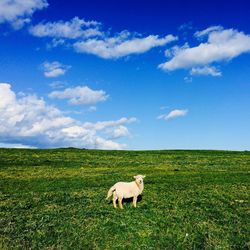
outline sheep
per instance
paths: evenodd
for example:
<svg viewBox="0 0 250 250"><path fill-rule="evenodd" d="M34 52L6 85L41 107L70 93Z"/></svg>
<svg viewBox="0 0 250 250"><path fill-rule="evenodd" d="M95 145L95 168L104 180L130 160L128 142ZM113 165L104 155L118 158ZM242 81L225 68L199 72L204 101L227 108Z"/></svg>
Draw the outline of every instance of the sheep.
<svg viewBox="0 0 250 250"><path fill-rule="evenodd" d="M134 176L135 179L136 180L132 182L119 182L114 185L109 189L106 199L108 200L112 195L113 193L113 205L115 209L117 207L116 202L117 198L118 200L120 209L123 209L122 200L124 198L129 198L133 197L133 206L136 208L137 197L141 194L144 188L143 178L145 178L146 177L142 175L141 175Z"/></svg>

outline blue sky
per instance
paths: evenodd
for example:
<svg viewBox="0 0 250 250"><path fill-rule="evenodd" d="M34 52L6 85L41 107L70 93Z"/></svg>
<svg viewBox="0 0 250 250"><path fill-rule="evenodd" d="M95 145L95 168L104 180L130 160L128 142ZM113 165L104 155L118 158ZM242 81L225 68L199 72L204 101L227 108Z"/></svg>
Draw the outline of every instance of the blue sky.
<svg viewBox="0 0 250 250"><path fill-rule="evenodd" d="M2 0L0 6L0 147L78 147L108 149L208 149L250 150L250 25L250 3L246 1L222 2L202 1L114 1Z"/></svg>

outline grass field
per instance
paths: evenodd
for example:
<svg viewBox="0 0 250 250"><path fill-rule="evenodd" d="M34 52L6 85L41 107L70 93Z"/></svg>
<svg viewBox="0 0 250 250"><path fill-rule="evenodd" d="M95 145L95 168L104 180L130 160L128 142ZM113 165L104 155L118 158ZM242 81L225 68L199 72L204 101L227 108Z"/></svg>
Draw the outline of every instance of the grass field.
<svg viewBox="0 0 250 250"><path fill-rule="evenodd" d="M201 151L109 151L66 149L44 150L9 149L0 149L0 187L1 191L0 226L0 249L7 249L250 249L250 152ZM137 174L146 174L145 187L142 198L135 210L130 202L124 203L124 210L113 209L112 204L105 200L108 189L117 181L133 181L132 177Z"/></svg>

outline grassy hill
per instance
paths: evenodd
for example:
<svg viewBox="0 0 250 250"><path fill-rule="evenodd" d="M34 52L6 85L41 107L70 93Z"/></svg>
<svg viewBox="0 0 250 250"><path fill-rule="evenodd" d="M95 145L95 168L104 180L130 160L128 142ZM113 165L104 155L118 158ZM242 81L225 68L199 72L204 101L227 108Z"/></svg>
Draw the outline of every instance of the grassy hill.
<svg viewBox="0 0 250 250"><path fill-rule="evenodd" d="M0 149L0 249L7 249L250 249L250 152L204 151L111 151L66 149L44 150L9 149ZM137 208L133 208L129 202L125 203L124 210L113 209L112 204L105 200L108 189L117 181L132 181L135 174L145 174L145 189Z"/></svg>

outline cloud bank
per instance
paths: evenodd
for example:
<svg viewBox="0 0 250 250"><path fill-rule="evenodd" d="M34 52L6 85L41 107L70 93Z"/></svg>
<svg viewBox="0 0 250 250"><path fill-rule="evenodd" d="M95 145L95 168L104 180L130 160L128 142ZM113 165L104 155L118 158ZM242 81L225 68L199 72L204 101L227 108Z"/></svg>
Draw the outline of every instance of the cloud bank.
<svg viewBox="0 0 250 250"><path fill-rule="evenodd" d="M212 66L208 67L210 66L206 66L202 67L193 67L190 72L190 75L209 75L217 77L215 76L221 76L222 74L218 69Z"/></svg>
<svg viewBox="0 0 250 250"><path fill-rule="evenodd" d="M5 22L10 24L14 29L19 29L23 27L25 23L29 23L34 12L42 9L48 7L48 4L46 0L1 0L0 3L0 24Z"/></svg>
<svg viewBox="0 0 250 250"><path fill-rule="evenodd" d="M68 65L64 65L59 62L55 61L53 62L44 62L42 65L42 69L44 72L44 76L48 78L54 78L65 74L67 70L71 68L72 67Z"/></svg>
<svg viewBox="0 0 250 250"><path fill-rule="evenodd" d="M95 21L86 21L83 19L78 18L80 17L75 17L68 21L62 21L62 20L55 22L40 23L34 26L30 27L29 31L33 36L40 37L66 38L70 39L83 38L87 38L93 36L98 36L102 35L102 33L99 29L100 23L99 23Z"/></svg>
<svg viewBox="0 0 250 250"><path fill-rule="evenodd" d="M7 144L26 145L30 147L40 147L44 148L49 147L75 147L86 148L109 149L122 149L127 146L110 139L106 132L108 128L110 133L116 134L118 129L122 126L135 122L137 118L122 118L118 120L110 121L102 121L94 123L86 122L82 122L65 115L62 111L55 107L47 104L44 100L34 95L25 95L19 98L11 88L11 85L7 83L0 83L0 142L3 144ZM120 133L120 136L126 136L126 133Z"/></svg>
<svg viewBox="0 0 250 250"><path fill-rule="evenodd" d="M99 102L102 102L107 100L108 96L103 90L93 90L86 86L79 86L72 88L68 88L62 91L54 91L49 94L49 97L52 98L63 99L67 99L69 104L74 105L86 105L95 104Z"/></svg>
<svg viewBox="0 0 250 250"><path fill-rule="evenodd" d="M96 21L86 21L77 17L75 17L69 21L46 22L31 26L29 30L30 34L37 37L47 37L52 39L51 43L49 47L51 48L62 45L62 46L66 45L72 47L77 52L91 54L106 59L115 59L134 54L139 54L144 53L155 47L163 46L173 41L176 41L178 38L172 35L167 35L163 37L159 37L158 35L153 35L143 36L138 33L132 33L126 30L120 32L112 35L110 31L106 31L102 30L102 24Z"/></svg>
<svg viewBox="0 0 250 250"><path fill-rule="evenodd" d="M201 31L195 32L195 37L199 39L206 39L206 42L201 42L198 46L190 47L186 44L182 47L175 46L172 50L168 50L166 54L172 58L166 62L159 65L159 68L165 71L173 71L179 69L191 69L191 74L198 74L218 76L222 74L213 67L210 66L211 64L216 63L223 61L229 61L238 56L244 53L250 53L250 36L244 33L234 29L225 29L220 26L213 26Z"/></svg>
<svg viewBox="0 0 250 250"><path fill-rule="evenodd" d="M85 53L92 54L105 59L114 59L123 57L132 54L139 54L144 53L155 47L162 46L166 45L166 44L176 40L176 38L172 35L168 35L162 38L156 35L150 35L146 37L141 38L137 37L131 37L129 33L125 35L121 33L114 37L107 37L103 39L90 39L83 41L76 42L73 46L77 53Z"/></svg>
<svg viewBox="0 0 250 250"><path fill-rule="evenodd" d="M157 119L170 120L174 119L178 117L186 116L188 112L188 110L186 109L176 109L171 111L167 114L163 114L157 117Z"/></svg>

